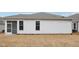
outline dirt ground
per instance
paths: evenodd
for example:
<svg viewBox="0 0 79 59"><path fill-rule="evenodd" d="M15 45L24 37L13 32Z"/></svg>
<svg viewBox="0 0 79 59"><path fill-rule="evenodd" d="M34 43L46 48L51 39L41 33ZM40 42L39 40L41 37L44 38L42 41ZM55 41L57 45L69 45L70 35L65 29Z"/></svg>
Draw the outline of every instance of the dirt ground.
<svg viewBox="0 0 79 59"><path fill-rule="evenodd" d="M6 35L1 33L0 36L0 47L79 47L79 35L78 34L66 35Z"/></svg>

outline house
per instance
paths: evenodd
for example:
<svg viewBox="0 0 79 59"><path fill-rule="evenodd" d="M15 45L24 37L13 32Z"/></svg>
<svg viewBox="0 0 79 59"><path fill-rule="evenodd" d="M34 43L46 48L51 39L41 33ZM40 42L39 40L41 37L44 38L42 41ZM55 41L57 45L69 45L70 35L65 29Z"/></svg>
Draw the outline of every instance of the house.
<svg viewBox="0 0 79 59"><path fill-rule="evenodd" d="M31 15L27 14L29 15L25 14L22 14L10 16L4 17L5 23L5 33L8 34L71 34L72 32L72 19L60 16L51 14L50 13L40 12L39 13L29 14Z"/></svg>
<svg viewBox="0 0 79 59"><path fill-rule="evenodd" d="M68 17L69 18L73 19L72 20L72 28L73 32L79 32L79 14L75 14Z"/></svg>
<svg viewBox="0 0 79 59"><path fill-rule="evenodd" d="M3 32L4 32L5 27L5 23L2 17L0 17L0 33Z"/></svg>

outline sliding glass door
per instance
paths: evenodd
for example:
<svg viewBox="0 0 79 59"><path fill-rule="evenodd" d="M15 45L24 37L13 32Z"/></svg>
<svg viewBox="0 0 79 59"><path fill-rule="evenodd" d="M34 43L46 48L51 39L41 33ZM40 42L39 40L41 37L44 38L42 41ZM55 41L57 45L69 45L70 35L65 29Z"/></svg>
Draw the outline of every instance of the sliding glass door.
<svg viewBox="0 0 79 59"><path fill-rule="evenodd" d="M17 32L17 21L7 21L7 32L12 34L16 34Z"/></svg>

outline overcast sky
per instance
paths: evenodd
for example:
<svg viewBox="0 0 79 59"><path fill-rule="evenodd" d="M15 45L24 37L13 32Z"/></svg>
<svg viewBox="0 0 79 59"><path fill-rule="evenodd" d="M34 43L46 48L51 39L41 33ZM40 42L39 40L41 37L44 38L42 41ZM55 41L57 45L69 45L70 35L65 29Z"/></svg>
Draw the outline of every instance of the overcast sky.
<svg viewBox="0 0 79 59"><path fill-rule="evenodd" d="M24 12L0 12L0 16L7 16L19 14L32 14L32 12L26 12L28 13ZM64 16L69 16L76 13L72 12L50 12L53 14Z"/></svg>

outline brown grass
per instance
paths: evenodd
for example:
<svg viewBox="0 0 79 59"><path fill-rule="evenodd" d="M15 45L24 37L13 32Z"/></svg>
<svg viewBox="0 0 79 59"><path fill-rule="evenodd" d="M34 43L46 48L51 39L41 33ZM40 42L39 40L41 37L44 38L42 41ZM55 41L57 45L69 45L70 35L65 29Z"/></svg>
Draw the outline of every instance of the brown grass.
<svg viewBox="0 0 79 59"><path fill-rule="evenodd" d="M25 46L30 47L79 47L79 35L74 35L76 34L72 35L10 35L0 34L0 46L3 47L27 47Z"/></svg>

